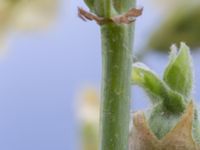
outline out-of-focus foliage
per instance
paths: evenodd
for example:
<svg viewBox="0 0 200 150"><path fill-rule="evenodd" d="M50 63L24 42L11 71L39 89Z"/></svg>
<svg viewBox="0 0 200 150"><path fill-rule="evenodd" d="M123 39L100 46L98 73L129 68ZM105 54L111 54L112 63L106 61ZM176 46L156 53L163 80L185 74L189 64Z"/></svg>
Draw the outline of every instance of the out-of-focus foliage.
<svg viewBox="0 0 200 150"><path fill-rule="evenodd" d="M0 0L0 39L5 39L6 35L10 32L12 31L25 30L33 30L43 27L45 27L55 18L58 6L58 0ZM0 43L1 46L5 43Z"/></svg>
<svg viewBox="0 0 200 150"><path fill-rule="evenodd" d="M166 20L163 20L163 22L156 30L152 35L150 38L149 45L148 43L148 48L155 50L163 51L168 51L169 45L173 44L174 43L178 43L181 41L185 42L189 45L190 45L191 49L195 49L200 47L200 29L199 31L200 25L200 2L196 1L197 0L187 1L183 0L182 2L176 3L174 2L175 7L171 6L171 10L168 6L168 11L165 15L169 15ZM173 4L172 1L171 4Z"/></svg>
<svg viewBox="0 0 200 150"><path fill-rule="evenodd" d="M99 126L99 115L100 101L98 91L94 89L96 88L88 87L90 88L85 88L81 94L79 100L80 101L79 114L81 122L82 134L82 149L85 150L98 150L98 140L99 134L98 136Z"/></svg>

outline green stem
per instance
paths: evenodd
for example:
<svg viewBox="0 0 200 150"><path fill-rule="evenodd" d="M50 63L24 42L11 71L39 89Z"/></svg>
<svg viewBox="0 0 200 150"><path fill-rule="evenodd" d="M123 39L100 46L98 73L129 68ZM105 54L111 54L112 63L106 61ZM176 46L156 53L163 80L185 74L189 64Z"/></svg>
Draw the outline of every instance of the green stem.
<svg viewBox="0 0 200 150"><path fill-rule="evenodd" d="M133 31L133 24L125 25L127 24L122 24L118 25L114 23L107 23L101 26L102 44L102 68L103 72L102 77L102 85L101 108L101 119L100 123L101 131L101 146L100 150L128 150L129 123L130 117L130 99L131 79L132 53ZM116 15L121 15L126 12L131 8L135 7L135 0L85 0L85 2L89 4L93 11L98 16L105 18L110 18Z"/></svg>
<svg viewBox="0 0 200 150"><path fill-rule="evenodd" d="M132 54L132 27L125 25L121 25L109 24L101 27L102 39L102 46L103 50L102 54L103 60L103 69L102 90L102 94L101 117L101 150L128 150L128 139L129 125L130 103L130 98L131 76Z"/></svg>
<svg viewBox="0 0 200 150"><path fill-rule="evenodd" d="M128 150L129 121L130 109L130 99L131 77L132 55L132 43L133 39L132 32L132 25L124 25L109 24L101 26L102 40L102 52L103 64L102 93L101 116L101 150Z"/></svg>

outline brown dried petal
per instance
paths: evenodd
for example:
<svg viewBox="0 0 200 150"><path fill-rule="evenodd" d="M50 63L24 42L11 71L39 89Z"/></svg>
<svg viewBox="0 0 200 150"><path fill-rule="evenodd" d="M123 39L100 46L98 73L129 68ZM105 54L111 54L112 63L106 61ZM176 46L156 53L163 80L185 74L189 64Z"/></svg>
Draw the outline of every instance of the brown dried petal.
<svg viewBox="0 0 200 150"><path fill-rule="evenodd" d="M115 23L120 24L124 23L125 24L129 24L135 21L137 17L141 16L143 11L143 8L137 9L138 8L133 8L131 9L126 13L122 15L114 17L112 19Z"/></svg>
<svg viewBox="0 0 200 150"><path fill-rule="evenodd" d="M101 25L104 24L112 22L118 24L129 24L135 21L136 17L140 16L141 14L142 16L143 8L139 9L133 8L131 9L126 13L122 15L111 17L113 18L104 18L97 16L96 15L86 11L84 9L80 8L78 8L78 15L81 19L85 21L89 20L91 21L93 20L97 22L97 23Z"/></svg>
<svg viewBox="0 0 200 150"><path fill-rule="evenodd" d="M93 14L88 12L81 8L78 8L78 15L81 19L85 21L90 20L90 21L94 20L98 23L103 19Z"/></svg>

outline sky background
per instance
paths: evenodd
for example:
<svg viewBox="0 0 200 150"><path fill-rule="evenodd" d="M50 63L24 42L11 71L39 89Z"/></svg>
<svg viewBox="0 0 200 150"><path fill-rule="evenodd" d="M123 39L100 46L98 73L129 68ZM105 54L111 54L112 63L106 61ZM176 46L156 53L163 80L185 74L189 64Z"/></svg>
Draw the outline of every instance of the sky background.
<svg viewBox="0 0 200 150"><path fill-rule="evenodd" d="M86 8L81 0L75 1L61 0L59 15L54 24L46 31L30 33L11 33L9 40L9 48L5 55L0 58L0 150L80 150L79 131L79 126L77 116L77 97L81 89L89 85L99 88L101 77L101 48L99 27L93 22L85 23L77 17L77 7L80 6ZM141 0L138 5L144 6L144 15L137 20L135 38L135 44L134 49L141 49L152 31L163 17L159 9L154 9L157 7L149 1ZM144 62L160 74L162 73L162 68L166 65L168 56L163 54L150 53L145 57ZM141 97L141 89L133 88L134 110L148 107L148 101L145 96ZM194 58L196 73L196 85L194 94L196 98L200 96L199 92L200 82L200 67L196 67L199 65L200 53L198 51L193 54Z"/></svg>

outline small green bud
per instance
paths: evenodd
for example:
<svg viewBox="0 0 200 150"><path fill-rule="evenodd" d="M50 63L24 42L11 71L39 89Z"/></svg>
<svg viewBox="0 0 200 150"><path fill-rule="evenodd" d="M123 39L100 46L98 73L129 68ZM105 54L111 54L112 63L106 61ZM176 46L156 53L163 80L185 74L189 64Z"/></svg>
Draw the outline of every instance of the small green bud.
<svg viewBox="0 0 200 150"><path fill-rule="evenodd" d="M192 61L189 48L182 42L179 52L177 52L177 48L173 46L170 56L170 60L164 72L163 80L158 77L154 72L142 63L136 63L133 65L132 78L132 83L138 85L144 89L150 98L153 104L151 109L145 113L145 118L148 123L148 127L158 140L164 139L170 134L175 137L171 132L176 128L178 128L177 125L180 124L180 120L186 112L186 108L193 107L192 114L191 116L187 116L187 118L192 118L192 122L188 125L187 129L193 137L188 137L192 140L200 144L200 126L197 109L192 101L191 97L193 82L193 76ZM183 137L177 137L181 139ZM143 149L137 149L140 150L145 150ZM142 133L143 131L139 131ZM183 143L187 145L187 143ZM191 127L192 129L188 128Z"/></svg>

